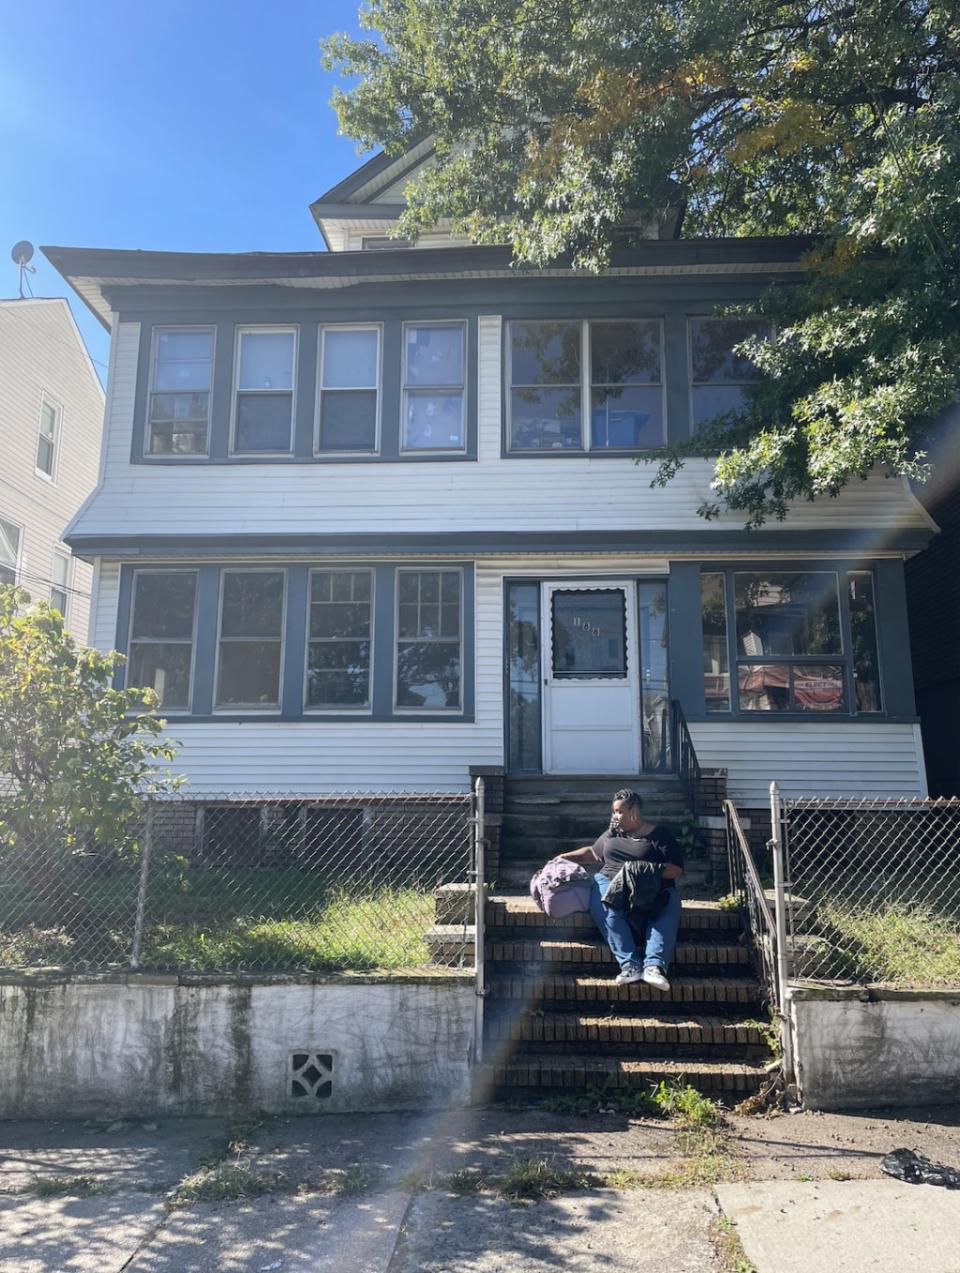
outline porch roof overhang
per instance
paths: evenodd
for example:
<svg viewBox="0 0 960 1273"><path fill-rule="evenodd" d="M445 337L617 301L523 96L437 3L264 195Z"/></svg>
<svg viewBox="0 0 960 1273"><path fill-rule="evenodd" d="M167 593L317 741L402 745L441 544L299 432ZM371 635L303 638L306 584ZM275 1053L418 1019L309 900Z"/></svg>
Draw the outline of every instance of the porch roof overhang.
<svg viewBox="0 0 960 1273"><path fill-rule="evenodd" d="M544 269L526 270L514 265L510 248L501 245L430 248L403 247L376 251L269 253L185 253L44 246L41 250L106 329L111 328L112 295L121 288L179 287L244 288L255 286L326 290L369 284L387 285L436 280L594 277L562 259ZM776 277L804 272L804 257L815 241L806 235L762 238L653 239L616 250L601 277L701 275L753 275Z"/></svg>

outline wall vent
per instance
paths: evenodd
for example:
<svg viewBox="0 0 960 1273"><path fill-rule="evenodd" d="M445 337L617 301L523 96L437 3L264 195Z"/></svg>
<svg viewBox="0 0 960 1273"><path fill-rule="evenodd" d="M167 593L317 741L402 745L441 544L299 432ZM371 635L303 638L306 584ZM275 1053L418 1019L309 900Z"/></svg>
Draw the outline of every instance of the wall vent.
<svg viewBox="0 0 960 1273"><path fill-rule="evenodd" d="M321 1100L331 1098L332 1091L334 1059L333 1054L306 1050L302 1050L291 1053L290 1064L289 1095L295 1099Z"/></svg>

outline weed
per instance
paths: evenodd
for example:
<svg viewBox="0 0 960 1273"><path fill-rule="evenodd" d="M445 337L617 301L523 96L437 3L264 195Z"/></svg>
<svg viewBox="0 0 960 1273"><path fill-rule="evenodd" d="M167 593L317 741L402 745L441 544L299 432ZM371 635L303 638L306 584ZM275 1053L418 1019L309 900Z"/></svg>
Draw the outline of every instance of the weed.
<svg viewBox="0 0 960 1273"><path fill-rule="evenodd" d="M835 955L854 977L920 987L955 986L960 984L960 939L956 919L922 906L888 903L880 910L870 911L837 901L828 901L819 906L819 920L832 931Z"/></svg>
<svg viewBox="0 0 960 1273"><path fill-rule="evenodd" d="M782 1056L782 1041L780 1024L771 1009L767 1022L759 1019L749 1019L742 1023L746 1026L754 1028L759 1032L771 1055L771 1059L780 1060Z"/></svg>
<svg viewBox="0 0 960 1273"><path fill-rule="evenodd" d="M717 1103L705 1097L690 1085L679 1081L662 1081L653 1089L651 1100L662 1113L675 1118L692 1127L714 1128L722 1121L720 1108Z"/></svg>
<svg viewBox="0 0 960 1273"><path fill-rule="evenodd" d="M739 910L741 906L741 901L738 895L730 893L722 896L717 900L717 906L719 910L726 912L733 912Z"/></svg>
<svg viewBox="0 0 960 1273"><path fill-rule="evenodd" d="M649 1187L656 1178L631 1168L619 1168L606 1173L601 1177L601 1181L604 1186L615 1189L626 1190L645 1188Z"/></svg>
<svg viewBox="0 0 960 1273"><path fill-rule="evenodd" d="M239 1154L249 1149L254 1135L265 1123L268 1117L265 1111L257 1110L236 1115L229 1123L227 1129L227 1153Z"/></svg>
<svg viewBox="0 0 960 1273"><path fill-rule="evenodd" d="M705 856L703 836L699 821L695 815L689 810L685 810L677 821L675 828L676 837L682 849L685 858L696 859Z"/></svg>
<svg viewBox="0 0 960 1273"><path fill-rule="evenodd" d="M106 1192L108 1187L91 1174L67 1176L35 1177L27 1191L41 1198L69 1196L83 1198Z"/></svg>
<svg viewBox="0 0 960 1273"><path fill-rule="evenodd" d="M661 1112L649 1092L642 1090L633 1091L593 1085L587 1088L582 1093L545 1097L538 1102L538 1108L554 1113L583 1116L598 1113L620 1113L635 1117L658 1117Z"/></svg>
<svg viewBox="0 0 960 1273"><path fill-rule="evenodd" d="M497 1182L498 1191L505 1198L513 1202L532 1201L548 1197L556 1197L563 1193L587 1189L599 1183L593 1174L583 1169L558 1167L547 1158L513 1158L508 1169Z"/></svg>
<svg viewBox="0 0 960 1273"><path fill-rule="evenodd" d="M837 1169L831 1169L826 1174L828 1179L835 1181L848 1181L852 1178L850 1173Z"/></svg>
<svg viewBox="0 0 960 1273"><path fill-rule="evenodd" d="M711 1227L710 1236L719 1259L723 1273L756 1273L755 1267L746 1256L735 1223L725 1216L721 1216L716 1219Z"/></svg>
<svg viewBox="0 0 960 1273"><path fill-rule="evenodd" d="M184 1207L199 1202L222 1202L262 1196L270 1193L291 1191L289 1183L281 1173L259 1173L253 1170L248 1161L238 1160L231 1163L222 1162L214 1166L204 1168L184 1178L168 1197L168 1205L172 1208Z"/></svg>
<svg viewBox="0 0 960 1273"><path fill-rule="evenodd" d="M331 1181L331 1191L339 1195L348 1196L364 1192L371 1184L371 1175L367 1168L357 1162L341 1169L337 1169L330 1173Z"/></svg>
<svg viewBox="0 0 960 1273"><path fill-rule="evenodd" d="M816 1178L812 1175L807 1173L797 1173L794 1179L799 1182L812 1182Z"/></svg>
<svg viewBox="0 0 960 1273"><path fill-rule="evenodd" d="M467 1168L463 1168L450 1173L442 1182L443 1187L454 1194L465 1195L478 1193L487 1186L487 1178L481 1170Z"/></svg>

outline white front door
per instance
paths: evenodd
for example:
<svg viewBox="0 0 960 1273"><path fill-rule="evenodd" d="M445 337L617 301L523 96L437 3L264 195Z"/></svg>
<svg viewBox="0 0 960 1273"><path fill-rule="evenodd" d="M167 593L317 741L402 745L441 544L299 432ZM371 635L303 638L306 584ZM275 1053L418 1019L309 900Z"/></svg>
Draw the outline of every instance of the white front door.
<svg viewBox="0 0 960 1273"><path fill-rule="evenodd" d="M639 771L639 692L635 585L631 582L599 581L595 584L544 584L543 589L543 772L561 774L631 774Z"/></svg>

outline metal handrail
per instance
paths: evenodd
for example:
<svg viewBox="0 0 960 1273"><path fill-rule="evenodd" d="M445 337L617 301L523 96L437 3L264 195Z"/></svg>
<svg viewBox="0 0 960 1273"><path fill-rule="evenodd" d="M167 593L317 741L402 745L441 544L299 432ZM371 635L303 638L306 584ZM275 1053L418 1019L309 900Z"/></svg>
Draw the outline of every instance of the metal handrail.
<svg viewBox="0 0 960 1273"><path fill-rule="evenodd" d="M696 817L698 812L698 791L701 769L686 719L679 701L675 699L671 701L672 729L674 744L674 769L686 791L688 805L692 814Z"/></svg>
<svg viewBox="0 0 960 1273"><path fill-rule="evenodd" d="M475 917L474 949L475 981L475 1057L478 1064L483 1061L484 1017L484 1000L487 992L485 974L485 906L486 902L485 869L485 783L482 776L478 776L475 781L473 794L474 862L473 870Z"/></svg>

